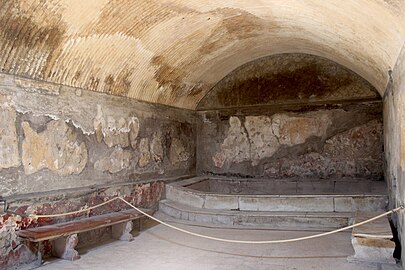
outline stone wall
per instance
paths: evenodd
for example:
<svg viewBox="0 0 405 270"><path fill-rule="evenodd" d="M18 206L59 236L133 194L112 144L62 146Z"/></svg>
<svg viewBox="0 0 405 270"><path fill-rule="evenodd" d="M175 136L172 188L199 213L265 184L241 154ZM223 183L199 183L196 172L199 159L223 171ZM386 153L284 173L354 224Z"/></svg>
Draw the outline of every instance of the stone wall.
<svg viewBox="0 0 405 270"><path fill-rule="evenodd" d="M405 108L405 48L404 46L395 66L384 97L384 122L385 124L384 133L386 168L385 172L387 181L390 191L390 207L392 208L404 205L405 201ZM393 220L398 230L402 246L402 265L405 266L404 260L405 256L405 216L402 210L400 213L393 216Z"/></svg>
<svg viewBox="0 0 405 270"><path fill-rule="evenodd" d="M4 75L0 75L0 148L0 194L4 196L104 184L132 182L147 179L193 174L195 165L195 152L194 139L195 133L193 112L161 106L146 104L127 99L71 88L36 82Z"/></svg>
<svg viewBox="0 0 405 270"><path fill-rule="evenodd" d="M0 74L0 195L6 199L11 210L24 214L33 212L46 214L66 212L97 204L117 195L122 195L135 204L144 207L155 208L164 191L164 182L195 174L195 113L190 111L138 102L129 99L46 83ZM21 229L48 224L65 220L54 220L44 219L32 220L0 212L0 269L6 268L35 260L36 249L16 238L15 232ZM123 209L125 205L114 205L90 213L92 215ZM79 238L89 239L88 235L79 235ZM45 253L51 249L47 243Z"/></svg>
<svg viewBox="0 0 405 270"><path fill-rule="evenodd" d="M272 107L260 107L247 109L199 111L197 146L198 157L197 164L197 170L199 174L235 176L246 178L260 177L271 178L316 178L327 179L340 177L359 178L365 178L379 180L383 179L382 116L382 102L365 102L327 105Z"/></svg>

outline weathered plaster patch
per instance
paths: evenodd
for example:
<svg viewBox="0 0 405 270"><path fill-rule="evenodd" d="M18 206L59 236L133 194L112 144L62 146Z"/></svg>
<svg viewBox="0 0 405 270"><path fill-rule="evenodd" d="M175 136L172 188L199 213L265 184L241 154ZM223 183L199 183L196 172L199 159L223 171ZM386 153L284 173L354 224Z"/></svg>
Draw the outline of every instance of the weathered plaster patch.
<svg viewBox="0 0 405 270"><path fill-rule="evenodd" d="M140 126L139 119L135 117L132 117L129 121L129 130L130 128L129 137L130 143L133 149L136 149L137 139L139 132Z"/></svg>
<svg viewBox="0 0 405 270"><path fill-rule="evenodd" d="M380 180L383 175L382 148L381 142L382 140L382 122L374 120L362 125L338 134L326 140L322 151L318 152L311 152L294 157L296 158L284 157L264 163L264 169L263 176L270 177L280 178L287 177L333 178L340 177L360 177Z"/></svg>
<svg viewBox="0 0 405 270"><path fill-rule="evenodd" d="M16 112L12 104L10 97L0 95L0 159L0 170L4 168L17 167L19 166L21 162L19 157L18 142L16 127Z"/></svg>
<svg viewBox="0 0 405 270"><path fill-rule="evenodd" d="M147 138L142 138L140 141L139 147L140 157L138 163L138 164L140 167L144 167L148 165L149 164L151 159L151 155L149 147L149 139Z"/></svg>
<svg viewBox="0 0 405 270"><path fill-rule="evenodd" d="M111 187L106 189L103 193L104 195L109 197L120 196L125 196L131 194L132 190L131 186L122 186L118 187L114 186L116 187Z"/></svg>
<svg viewBox="0 0 405 270"><path fill-rule="evenodd" d="M162 134L160 131L153 133L153 138L151 143L150 148L153 160L156 162L161 162L163 161L164 151L162 141Z"/></svg>
<svg viewBox="0 0 405 270"><path fill-rule="evenodd" d="M229 122L230 127L227 135L220 147L220 150L216 153L212 159L216 167L221 168L226 164L241 163L245 161L250 161L253 166L257 165L265 158L272 157L282 145L291 146L302 144L308 139L313 136L318 137L324 137L331 122L328 115L320 113L311 114L309 113L301 117L282 114L276 114L271 117L263 116L247 116L244 126L238 117L230 117Z"/></svg>
<svg viewBox="0 0 405 270"><path fill-rule="evenodd" d="M12 218L8 218L4 223L3 218L2 216L0 219L0 223L2 226L0 229L0 254L7 254L12 251L14 247L20 243L15 231L18 226L18 224L21 220L21 216L16 216Z"/></svg>
<svg viewBox="0 0 405 270"><path fill-rule="evenodd" d="M120 147L116 147L112 153L107 157L105 157L100 160L96 161L95 165L94 166L95 169L101 171L108 171L111 173L116 173L121 171L130 167L131 152L127 150L124 150Z"/></svg>
<svg viewBox="0 0 405 270"><path fill-rule="evenodd" d="M96 137L98 142L104 141L107 146L111 147L116 146L120 146L124 148L130 145L136 145L136 139L138 135L139 129L139 119L135 117L124 118L122 117L117 120L112 116L106 116L103 114L101 106L97 104L97 114L94 120L94 125Z"/></svg>
<svg viewBox="0 0 405 270"><path fill-rule="evenodd" d="M252 165L257 165L261 159L272 156L279 149L280 145L278 138L274 135L272 127L272 119L268 117L264 116L247 116L245 124L251 146L250 157L252 161Z"/></svg>
<svg viewBox="0 0 405 270"><path fill-rule="evenodd" d="M16 77L15 81L18 87L27 92L38 93L50 95L56 95L56 96L60 94L60 90L61 86L57 84L52 84L40 81L33 80L29 80L17 78Z"/></svg>
<svg viewBox="0 0 405 270"><path fill-rule="evenodd" d="M23 243L16 233L18 230L32 226L35 222L35 220L14 215L5 214L0 217L0 269L15 269L15 266L22 262L27 263L34 261L36 259L36 255L25 245Z"/></svg>
<svg viewBox="0 0 405 270"><path fill-rule="evenodd" d="M26 174L32 174L44 168L47 168L61 176L65 176L73 174L78 174L82 172L88 160L88 155L86 146L84 142L80 143L77 139L77 135L72 128L67 125L62 119L57 121L51 121L47 126L45 131L38 133L31 128L28 122L23 122L22 127L24 132L25 138L22 145L22 160Z"/></svg>
<svg viewBox="0 0 405 270"><path fill-rule="evenodd" d="M308 138L312 136L321 137L325 135L327 127L331 124L329 117L325 114L317 114L316 117L309 117L305 116L301 117L293 117L283 114L277 114L272 117L272 125L273 131L279 140L280 144L291 146L304 143Z"/></svg>
<svg viewBox="0 0 405 270"><path fill-rule="evenodd" d="M214 163L216 167L222 168L226 161L232 163L240 163L244 161L248 161L250 158L250 145L247 133L238 117L230 117L229 121L230 127L227 136L221 145L221 149L213 158Z"/></svg>
<svg viewBox="0 0 405 270"><path fill-rule="evenodd" d="M170 160L173 165L189 160L190 156L190 154L186 148L181 140L177 138L173 138L170 149Z"/></svg>
<svg viewBox="0 0 405 270"><path fill-rule="evenodd" d="M325 141L324 154L329 157L341 159L347 158L351 158L355 160L361 159L378 160L381 158L382 150L382 146L378 147L382 140L383 126L381 122L376 120L373 120L366 124L359 126L337 135Z"/></svg>

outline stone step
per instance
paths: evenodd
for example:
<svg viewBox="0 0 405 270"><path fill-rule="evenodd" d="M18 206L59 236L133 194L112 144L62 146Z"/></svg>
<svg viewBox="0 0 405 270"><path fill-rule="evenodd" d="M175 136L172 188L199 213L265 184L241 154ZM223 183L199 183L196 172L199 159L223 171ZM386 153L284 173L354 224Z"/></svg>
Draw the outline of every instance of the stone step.
<svg viewBox="0 0 405 270"><path fill-rule="evenodd" d="M364 225L357 227L353 229L351 238L353 247L355 254L347 259L350 261L358 262L381 263L396 264L396 261L393 255L395 247L395 243L392 239L394 237L392 233L388 218L384 217ZM355 222L359 223L383 213L377 212L357 212L355 216Z"/></svg>
<svg viewBox="0 0 405 270"><path fill-rule="evenodd" d="M381 211L385 211L388 203L388 197L385 195L229 195L199 192L183 187L171 185L166 185L166 198L172 201L197 208L223 210L258 211L287 212L291 211L298 212L349 212L364 211L368 212Z"/></svg>
<svg viewBox="0 0 405 270"><path fill-rule="evenodd" d="M223 225L236 226L262 227L277 228L336 228L340 228L351 224L353 217L353 213L341 212L337 213L331 212L292 212L270 211L240 211L232 210L210 209L204 209L186 205L166 199L161 201L159 205L159 210L167 215L181 220L192 221L199 223Z"/></svg>

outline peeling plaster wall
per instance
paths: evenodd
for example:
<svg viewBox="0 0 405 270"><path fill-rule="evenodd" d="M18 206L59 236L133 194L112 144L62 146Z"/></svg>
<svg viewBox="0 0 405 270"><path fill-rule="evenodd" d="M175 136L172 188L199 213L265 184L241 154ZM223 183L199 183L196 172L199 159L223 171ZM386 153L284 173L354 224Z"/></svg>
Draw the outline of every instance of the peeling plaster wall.
<svg viewBox="0 0 405 270"><path fill-rule="evenodd" d="M388 85L384 99L384 122L385 124L384 133L386 168L385 172L387 181L390 191L390 199L391 207L397 207L405 204L405 46L404 46L396 64L392 72L392 79ZM402 211L400 214L394 216L394 221L398 229L401 240L402 248L402 265L405 266L405 216Z"/></svg>
<svg viewBox="0 0 405 270"><path fill-rule="evenodd" d="M103 202L116 195L122 195L135 204L143 207L156 208L158 203L164 192L164 182L195 175L195 112L139 102L125 98L118 97L0 74L0 195L7 199L10 209L23 214L29 213L50 214L76 210ZM12 215L0 213L0 269L18 267L22 264L29 263L36 259L36 247L21 241L16 235L16 230L59 222L67 219L43 219L33 220ZM79 235L83 243L102 237L111 231L107 229ZM92 211L91 216L122 209L128 206L117 204ZM44 255L50 255L51 243L45 242Z"/></svg>
<svg viewBox="0 0 405 270"><path fill-rule="evenodd" d="M269 56L253 61L238 68L229 74L214 87L201 101L198 106L197 151L198 155L197 168L198 173L205 174L246 177L244 178L260 177L281 179L286 178L336 178L343 177L356 178L383 179L382 146L382 103L377 91L372 85L359 75L331 60L312 55L296 53Z"/></svg>
<svg viewBox="0 0 405 270"><path fill-rule="evenodd" d="M2 183L0 187L0 194L4 196L105 184L131 182L147 179L193 174L195 166L195 149L194 140L195 132L193 112L148 104L78 89L73 89L29 80L6 75L0 75L0 113L2 117L0 133L0 179Z"/></svg>
<svg viewBox="0 0 405 270"><path fill-rule="evenodd" d="M327 179L344 177L353 178L366 178L376 180L383 180L382 139L382 109L381 102L326 105L274 107L259 107L252 109L240 109L199 112L197 148L198 155L197 166L197 172L201 174L235 176L246 178L260 177L281 179L286 178L315 178Z"/></svg>

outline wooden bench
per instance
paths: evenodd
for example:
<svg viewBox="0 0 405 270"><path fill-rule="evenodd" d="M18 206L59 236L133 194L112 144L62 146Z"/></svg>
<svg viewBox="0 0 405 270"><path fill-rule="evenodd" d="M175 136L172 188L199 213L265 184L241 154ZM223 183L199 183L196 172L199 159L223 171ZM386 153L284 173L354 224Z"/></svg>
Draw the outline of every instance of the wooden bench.
<svg viewBox="0 0 405 270"><path fill-rule="evenodd" d="M393 236L388 218L381 218L370 223L357 227L353 229L351 239L355 254L347 259L355 262L359 261L361 262L378 263L385 263L396 264L393 254L395 247L395 243L393 240ZM361 222L381 214L377 212L356 212L355 223Z"/></svg>
<svg viewBox="0 0 405 270"><path fill-rule="evenodd" d="M42 255L41 242L45 240L52 240L52 254L57 257L69 260L76 260L80 258L79 254L75 249L78 243L78 238L77 234L84 232L109 226L112 226L112 236L116 239L126 241L132 241L133 237L130 232L132 231L133 227L132 220L140 219L144 215L134 209L95 216L67 222L44 226L22 230L16 233L22 238L32 242L38 243L38 259L40 264L42 261ZM154 213L150 210L141 209L146 213L150 214Z"/></svg>

